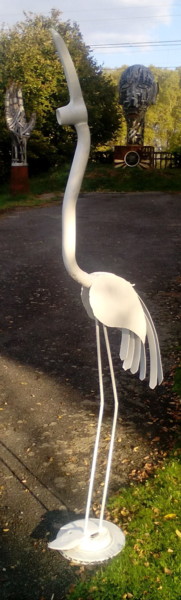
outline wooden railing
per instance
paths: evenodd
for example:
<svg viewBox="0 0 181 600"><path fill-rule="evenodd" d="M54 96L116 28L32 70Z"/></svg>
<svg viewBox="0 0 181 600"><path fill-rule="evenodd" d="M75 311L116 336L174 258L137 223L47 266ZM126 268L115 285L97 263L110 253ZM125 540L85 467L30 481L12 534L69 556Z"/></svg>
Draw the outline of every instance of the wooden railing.
<svg viewBox="0 0 181 600"><path fill-rule="evenodd" d="M160 169L169 168L181 168L181 154L177 153L170 152L164 151L154 151L154 168Z"/></svg>
<svg viewBox="0 0 181 600"><path fill-rule="evenodd" d="M117 166L121 166L125 167L125 156L128 151L134 151L138 153L140 157L140 161L139 166L142 168L148 168L162 169L169 168L181 168L181 153L154 150L154 146L141 146L137 145L131 146L132 145L126 146L115 146L114 152L113 156L114 162Z"/></svg>

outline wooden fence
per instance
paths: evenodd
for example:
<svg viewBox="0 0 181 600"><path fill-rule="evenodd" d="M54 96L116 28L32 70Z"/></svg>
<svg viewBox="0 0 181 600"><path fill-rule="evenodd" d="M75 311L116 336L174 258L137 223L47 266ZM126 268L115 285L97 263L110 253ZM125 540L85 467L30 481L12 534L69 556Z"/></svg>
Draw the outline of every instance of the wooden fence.
<svg viewBox="0 0 181 600"><path fill-rule="evenodd" d="M169 168L181 168L181 154L177 153L162 151L154 151L154 168L160 169Z"/></svg>
<svg viewBox="0 0 181 600"><path fill-rule="evenodd" d="M115 146L113 154L113 160L116 167L121 167L125 168L127 165L125 156L130 153L134 153L139 154L139 166L142 168L153 168L157 169L174 168L181 168L181 153L172 152L164 151L156 151L153 146L126 145L124 146Z"/></svg>

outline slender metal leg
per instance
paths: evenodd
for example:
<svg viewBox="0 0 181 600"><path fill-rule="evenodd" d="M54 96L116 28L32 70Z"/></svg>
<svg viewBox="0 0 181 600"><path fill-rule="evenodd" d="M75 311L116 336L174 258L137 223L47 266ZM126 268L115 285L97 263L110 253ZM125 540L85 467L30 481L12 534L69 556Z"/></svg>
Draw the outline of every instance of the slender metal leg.
<svg viewBox="0 0 181 600"><path fill-rule="evenodd" d="M98 422L96 438L95 443L93 456L92 463L91 474L88 493L85 518L84 535L86 535L87 531L91 504L93 489L95 474L97 460L99 444L101 429L103 415L104 405L104 391L103 387L102 364L101 356L100 337L100 329L98 321L96 319L96 338L97 352L98 370L99 378L100 400L100 406Z"/></svg>
<svg viewBox="0 0 181 600"><path fill-rule="evenodd" d="M105 340L108 359L110 371L112 385L114 401L114 412L112 428L110 444L108 458L107 467L103 492L101 508L100 514L99 525L99 530L101 530L104 513L107 494L110 475L110 471L112 459L113 449L116 430L117 419L118 413L118 399L116 385L114 372L111 353L109 341L108 336L107 329L103 324L103 328Z"/></svg>
<svg viewBox="0 0 181 600"><path fill-rule="evenodd" d="M60 551L64 556L70 560L84 564L99 563L109 559L119 553L123 548L125 544L125 537L121 529L114 524L108 521L103 521L103 517L106 499L109 480L116 426L118 407L117 393L113 368L108 337L106 328L104 328L104 332L109 364L115 405L110 445L108 455L108 460L103 493L100 518L89 518L97 460L104 407L104 396L102 370L99 323L96 321L96 333L100 397L100 406L96 438L95 443L91 471L85 519L81 519L67 524L60 529L55 540L49 543L50 548Z"/></svg>

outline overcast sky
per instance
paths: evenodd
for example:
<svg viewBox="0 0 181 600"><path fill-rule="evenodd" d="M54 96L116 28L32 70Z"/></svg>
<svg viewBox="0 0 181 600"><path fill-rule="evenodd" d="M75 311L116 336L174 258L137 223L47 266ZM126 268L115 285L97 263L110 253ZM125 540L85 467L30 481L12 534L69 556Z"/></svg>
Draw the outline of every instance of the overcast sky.
<svg viewBox="0 0 181 600"><path fill-rule="evenodd" d="M0 21L6 25L11 25L23 19L23 10L48 15L53 7L62 11L62 19L78 23L85 42L92 47L93 55L98 63L106 67L118 67L124 64L130 65L140 63L146 66L153 64L157 66L172 68L181 65L181 44L169 44L153 46L153 42L165 42L177 40L181 40L181 0L92 0L88 2L81 0L39 0L10 0L0 2ZM115 46L126 43L142 43L142 47L123 47Z"/></svg>

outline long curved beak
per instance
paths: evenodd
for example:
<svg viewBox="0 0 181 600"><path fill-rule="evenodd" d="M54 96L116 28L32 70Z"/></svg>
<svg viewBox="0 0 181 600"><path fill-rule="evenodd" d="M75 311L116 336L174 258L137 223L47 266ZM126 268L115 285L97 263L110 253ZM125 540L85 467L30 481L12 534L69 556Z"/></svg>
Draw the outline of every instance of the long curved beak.
<svg viewBox="0 0 181 600"><path fill-rule="evenodd" d="M58 55L63 66L68 87L69 90L70 100L69 104L64 107L57 109L56 114L59 124L64 125L75 125L82 122L87 123L88 121L87 111L83 97L80 85L76 71L74 65L67 47L64 42L63 38L53 29L51 30L53 39Z"/></svg>

